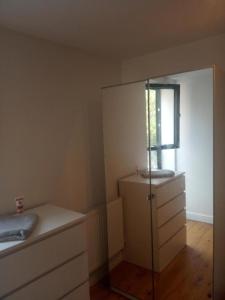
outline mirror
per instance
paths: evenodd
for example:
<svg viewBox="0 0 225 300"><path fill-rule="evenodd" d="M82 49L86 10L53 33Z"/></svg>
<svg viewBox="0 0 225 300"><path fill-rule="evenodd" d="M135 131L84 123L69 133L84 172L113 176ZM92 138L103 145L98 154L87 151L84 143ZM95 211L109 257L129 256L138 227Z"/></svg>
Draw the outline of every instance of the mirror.
<svg viewBox="0 0 225 300"><path fill-rule="evenodd" d="M213 73L211 68L197 71L182 73L140 82L103 89L103 123L107 213L109 277L111 290L116 292L130 299L156 299L161 300L184 299L182 300L212 298L213 248L213 96Z"/></svg>

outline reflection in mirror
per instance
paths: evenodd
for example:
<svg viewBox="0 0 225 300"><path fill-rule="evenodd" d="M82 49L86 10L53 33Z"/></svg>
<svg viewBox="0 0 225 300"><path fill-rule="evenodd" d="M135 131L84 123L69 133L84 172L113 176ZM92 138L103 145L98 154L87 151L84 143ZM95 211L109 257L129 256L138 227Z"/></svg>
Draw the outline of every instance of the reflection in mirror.
<svg viewBox="0 0 225 300"><path fill-rule="evenodd" d="M213 247L213 88L213 74L211 69L196 71L173 75L148 81L103 89L103 121L107 214L109 276L111 289L131 299L153 300L194 299L204 300L212 297Z"/></svg>
<svg viewBox="0 0 225 300"><path fill-rule="evenodd" d="M152 253L151 222L150 202L147 197L150 193L150 178L144 178L139 174L138 170L149 169L148 132L148 93L146 93L146 82L141 82L132 84L103 89L103 122L104 144L105 166L106 190L108 223L108 250L111 288L117 292L135 299L153 299Z"/></svg>

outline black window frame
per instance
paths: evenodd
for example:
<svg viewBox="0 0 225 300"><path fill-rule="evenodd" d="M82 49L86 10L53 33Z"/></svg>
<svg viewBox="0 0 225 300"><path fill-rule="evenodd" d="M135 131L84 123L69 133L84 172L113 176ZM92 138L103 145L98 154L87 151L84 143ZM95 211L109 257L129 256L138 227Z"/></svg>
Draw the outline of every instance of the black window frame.
<svg viewBox="0 0 225 300"><path fill-rule="evenodd" d="M162 168L162 150L171 149L178 149L180 146L180 85L178 84L169 84L153 83L149 83L147 84L146 85L146 90L155 90L156 92L156 118L157 128L160 127L161 123L161 97L160 90L165 89L170 89L174 90L174 143L172 144L161 144L161 130L156 130L157 145L153 145L153 146L147 148L148 151L156 151L157 153L157 168L160 169ZM147 94L150 96L150 93ZM148 105L150 105L149 103L148 101ZM150 135L150 130L149 133Z"/></svg>

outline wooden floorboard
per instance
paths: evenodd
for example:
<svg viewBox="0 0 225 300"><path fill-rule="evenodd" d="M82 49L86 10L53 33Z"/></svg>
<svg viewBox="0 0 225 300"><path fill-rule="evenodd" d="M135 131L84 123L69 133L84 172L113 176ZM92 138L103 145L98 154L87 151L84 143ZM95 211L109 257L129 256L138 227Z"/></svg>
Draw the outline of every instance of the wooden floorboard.
<svg viewBox="0 0 225 300"><path fill-rule="evenodd" d="M212 266L213 244L213 226L202 222L188 221L187 224L187 245L166 268L163 272L154 274L155 293L155 299L160 300L207 300L212 298ZM144 300L153 300L152 281L152 272L147 270L125 262L123 262L113 270L111 274L111 279L115 287L135 296L139 299ZM97 300L108 299L112 300L117 299L126 299L123 297L118 295L99 285L97 285L91 289L91 300Z"/></svg>

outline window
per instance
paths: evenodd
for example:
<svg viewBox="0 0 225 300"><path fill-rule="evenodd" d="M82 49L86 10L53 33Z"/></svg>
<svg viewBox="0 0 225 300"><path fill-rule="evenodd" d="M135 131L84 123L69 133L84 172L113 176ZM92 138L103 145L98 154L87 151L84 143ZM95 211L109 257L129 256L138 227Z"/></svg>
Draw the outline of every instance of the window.
<svg viewBox="0 0 225 300"><path fill-rule="evenodd" d="M179 148L180 139L179 138L180 100L180 86L176 84L147 84L146 87L146 91L149 96L149 100L146 101L147 105L147 115L149 112L150 118L150 124L147 128L147 132L148 140L149 142L149 131L150 133L150 139L151 147L148 143L148 151L151 150L151 168L175 168L175 153L174 149ZM150 130L148 128L150 125Z"/></svg>

